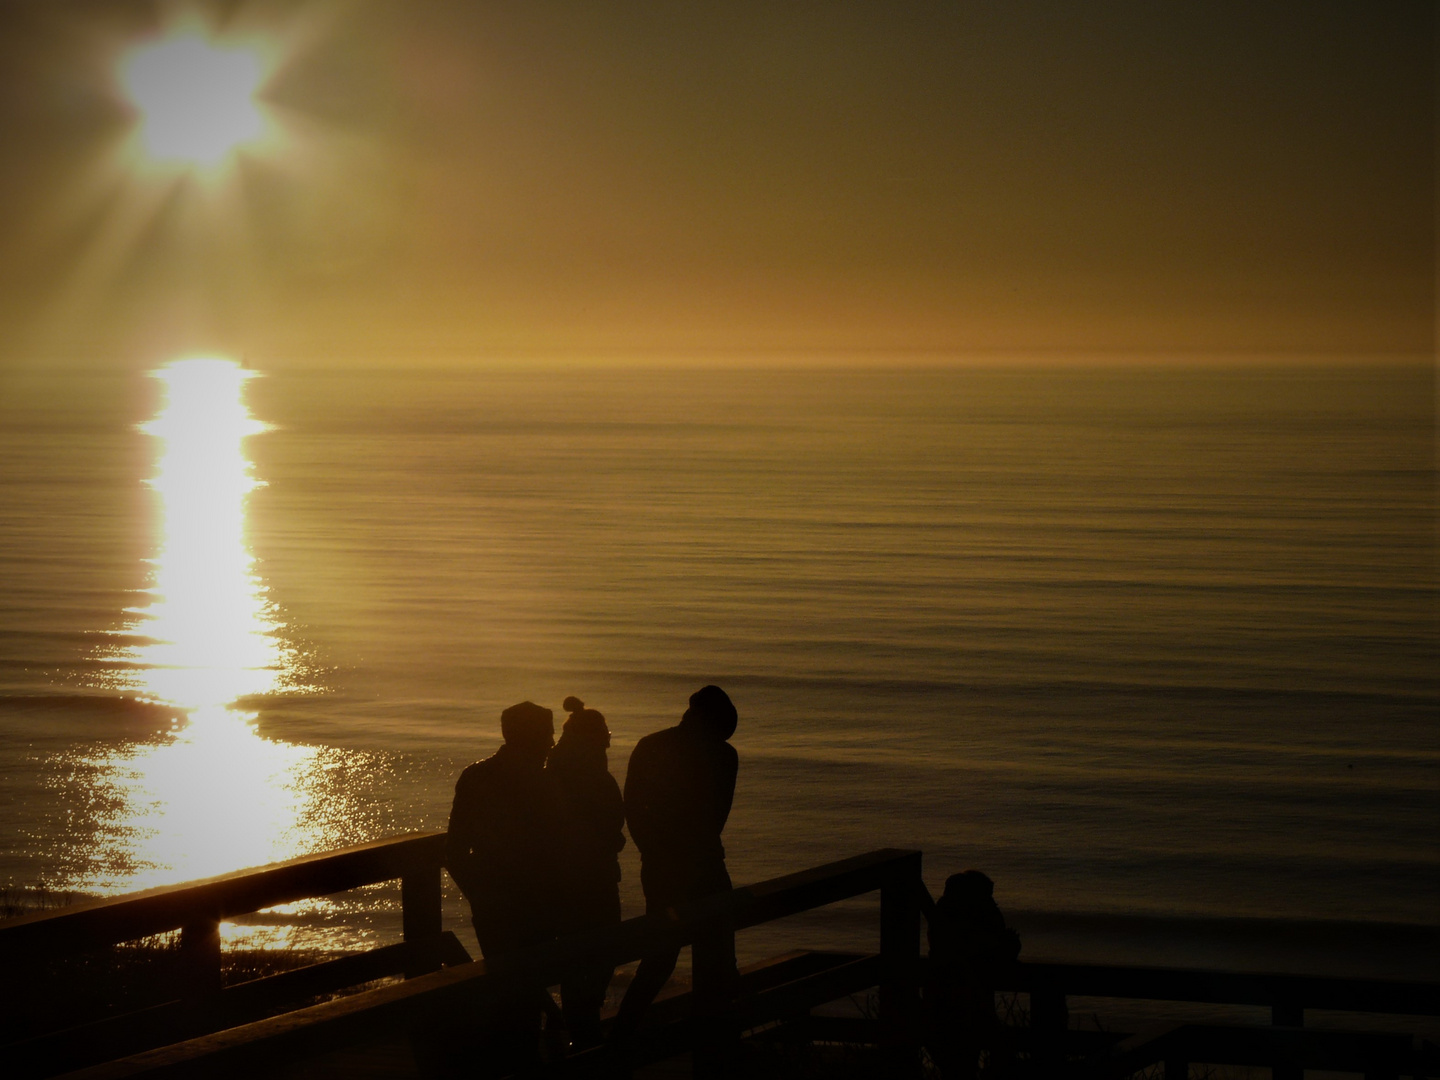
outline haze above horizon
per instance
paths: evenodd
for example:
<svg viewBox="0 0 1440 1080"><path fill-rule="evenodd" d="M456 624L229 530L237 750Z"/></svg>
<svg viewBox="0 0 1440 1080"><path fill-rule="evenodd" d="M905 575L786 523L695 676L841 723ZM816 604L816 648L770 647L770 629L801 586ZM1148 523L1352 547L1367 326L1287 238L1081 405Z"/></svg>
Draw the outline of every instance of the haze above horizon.
<svg viewBox="0 0 1440 1080"><path fill-rule="evenodd" d="M1433 5L1094 5L728 6L723 10L545 3L513 8L336 0L250 3L7 5L0 9L0 245L0 369L42 362L141 368L178 355L250 356L265 366L525 362L526 356L656 365L749 355L798 365L828 356L859 364L1094 355L1140 364L1182 356L1434 356L1436 328L1436 13ZM244 124L193 151L205 170L148 162L135 147L157 130L126 93L126 59L185 33L192 57L257 57L219 100ZM215 86L158 86L145 84L151 111L178 100L188 124Z"/></svg>

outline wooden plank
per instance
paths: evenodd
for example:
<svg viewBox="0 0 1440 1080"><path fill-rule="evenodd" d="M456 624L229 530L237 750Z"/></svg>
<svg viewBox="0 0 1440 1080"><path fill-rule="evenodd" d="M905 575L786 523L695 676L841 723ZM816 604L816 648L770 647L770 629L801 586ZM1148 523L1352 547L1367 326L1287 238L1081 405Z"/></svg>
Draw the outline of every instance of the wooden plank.
<svg viewBox="0 0 1440 1080"><path fill-rule="evenodd" d="M98 900L0 922L0 959L11 962L27 956L83 951L177 929L192 921L196 914L222 919L305 898L321 896L403 876L428 865L438 867L443 860L444 833L419 833L362 844L336 851L302 857L264 867L238 871L206 879Z"/></svg>
<svg viewBox="0 0 1440 1080"><path fill-rule="evenodd" d="M1158 1062L1179 1061L1198 1064L1339 1071L1392 1076L1411 1071L1415 1063L1411 1036L1399 1034L1320 1029L1188 1024L1135 1036L1118 1044L1112 1057L1095 1067L1095 1077L1127 1077Z"/></svg>
<svg viewBox="0 0 1440 1080"><path fill-rule="evenodd" d="M1136 1032L1117 1043L1107 1057L1093 1066L1089 1073L1093 1079L1130 1077L1156 1063L1164 1062L1167 1076L1180 1062L1185 1061L1183 1037L1179 1033L1183 1025L1165 1025Z"/></svg>
<svg viewBox="0 0 1440 1080"><path fill-rule="evenodd" d="M880 956L803 950L777 956L741 968L736 1022L742 1031L778 1021L792 1019L818 1004L877 985L880 974ZM647 1014L641 1038L628 1065L638 1067L665 1060L690 1050L696 1036L693 994L684 991L658 1000ZM545 1076L585 1075L594 1072L604 1073L613 1064L603 1046L553 1064L544 1071Z"/></svg>
<svg viewBox="0 0 1440 1080"><path fill-rule="evenodd" d="M882 974L882 958L878 955L867 955L838 961L780 984L757 991L754 999L741 1003L740 1022L745 1030L806 1014L812 1008L878 985Z"/></svg>
<svg viewBox="0 0 1440 1080"><path fill-rule="evenodd" d="M399 943L314 964L228 987L209 999L175 1001L15 1043L0 1049L11 1076L44 1077L264 1018L282 1007L377 979L400 974L419 962L432 969L471 960L453 934L447 931L431 940Z"/></svg>
<svg viewBox="0 0 1440 1080"><path fill-rule="evenodd" d="M513 993L518 986L556 984L567 966L581 959L623 964L644 956L657 931L687 943L719 917L733 919L736 925L755 925L767 913L796 911L879 888L888 867L916 856L917 852L887 849L762 883L696 904L678 924L657 924L642 915L598 934L576 935L517 953L501 970L475 962L420 976L400 986L385 987L113 1062L72 1075L89 1079L147 1076L208 1076L217 1068L234 1062L237 1068L275 1058L333 1048L388 1027L406 1027L423 1010L466 1008Z"/></svg>
<svg viewBox="0 0 1440 1080"><path fill-rule="evenodd" d="M881 1022L883 1048L888 1071L895 1077L919 1073L920 952L921 892L924 888L921 876L921 854L914 852L896 857L887 864L881 892L881 975L879 985L879 1018Z"/></svg>
<svg viewBox="0 0 1440 1080"><path fill-rule="evenodd" d="M1179 1030L1178 1037L1188 1051L1189 1060L1203 1064L1282 1067L1396 1076L1403 1071L1409 1071L1413 1040L1409 1035L1324 1029L1230 1026L1226 1025L1187 1025Z"/></svg>
<svg viewBox="0 0 1440 1080"><path fill-rule="evenodd" d="M685 910L677 923L634 918L604 931L562 939L517 954L502 967L468 962L391 986L213 1034L75 1074L93 1080L138 1076L211 1076L228 1069L244 1072L277 1060L333 1048L382 1032L406 1030L418 1017L451 1011L456 1015L526 987L555 984L568 967L578 961L619 964L640 958L659 934L685 944L721 925L747 927L883 887L888 876L907 876L919 853L900 849L884 849L712 897ZM1018 963L1000 980L1002 988L1065 994L1267 1004L1282 998L1313 1008L1369 1008L1385 1012L1426 1011L1437 997L1435 985L1361 980L1337 980L1138 968ZM665 1012L664 1003L656 1003L657 1018ZM433 842L440 834L418 838Z"/></svg>
<svg viewBox="0 0 1440 1080"><path fill-rule="evenodd" d="M811 1041L875 1046L879 1044L881 1032L878 1020L862 1017L814 1015L805 1018L802 1023L802 1030Z"/></svg>
<svg viewBox="0 0 1440 1080"><path fill-rule="evenodd" d="M123 1077L207 1077L248 1070L296 1056L333 1049L387 1031L404 1030L421 1015L514 989L514 979L504 979L487 972L481 960L363 993L334 1000L210 1034L67 1074L73 1080L118 1080Z"/></svg>
<svg viewBox="0 0 1440 1080"><path fill-rule="evenodd" d="M738 889L732 894L736 908L736 929L742 929L880 889L890 866L921 854L916 850L887 848L826 864Z"/></svg>
<svg viewBox="0 0 1440 1080"><path fill-rule="evenodd" d="M1247 973L1143 967L1021 962L1001 971L997 986L1000 990L1038 992L1058 990L1066 994L1102 997L1236 1004L1412 1015L1440 1015L1440 983L1391 980L1337 978L1267 973Z"/></svg>

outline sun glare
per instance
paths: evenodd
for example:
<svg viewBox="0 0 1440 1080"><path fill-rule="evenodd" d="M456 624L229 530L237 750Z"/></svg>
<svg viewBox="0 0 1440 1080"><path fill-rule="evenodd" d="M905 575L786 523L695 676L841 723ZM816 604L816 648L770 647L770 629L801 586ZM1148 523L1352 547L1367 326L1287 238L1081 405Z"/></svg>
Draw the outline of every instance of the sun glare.
<svg viewBox="0 0 1440 1080"><path fill-rule="evenodd" d="M151 162L210 167L225 161L238 147L262 138L267 124L256 97L266 72L264 60L258 47L213 45L198 32L184 32L135 48L121 60L121 83L140 116L139 145Z"/></svg>
<svg viewBox="0 0 1440 1080"><path fill-rule="evenodd" d="M249 696L305 690L304 673L262 582L246 538L247 503L259 482L245 450L246 440L269 429L246 408L243 389L254 373L227 359L180 360L152 373L163 388L163 406L142 429L156 439L157 463L148 484L157 495L160 528L147 603L131 610L141 642L116 655L131 672L129 688L143 699L173 705L187 714L189 721L158 743L106 749L86 765L95 769L112 813L105 829L104 871L75 885L109 893L200 876L288 857L332 842L315 807L322 799L339 797L326 788L326 770L337 763L320 749L264 737L255 728L257 714L244 706Z"/></svg>

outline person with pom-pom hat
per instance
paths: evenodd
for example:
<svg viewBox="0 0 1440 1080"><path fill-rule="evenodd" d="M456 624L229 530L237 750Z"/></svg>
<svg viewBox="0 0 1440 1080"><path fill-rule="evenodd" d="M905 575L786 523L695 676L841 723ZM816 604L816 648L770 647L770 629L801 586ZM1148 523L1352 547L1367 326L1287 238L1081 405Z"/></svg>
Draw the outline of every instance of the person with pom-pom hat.
<svg viewBox="0 0 1440 1080"><path fill-rule="evenodd" d="M546 773L552 777L560 812L557 928L560 934L578 933L620 923L621 913L619 894L620 868L618 854L624 845L624 806L620 788L608 770L607 753L611 736L604 716L573 696L566 698L562 706L569 714L559 739L547 760ZM613 966L581 966L566 974L561 983L562 1012L572 1043L577 1050L601 1043L600 1015Z"/></svg>

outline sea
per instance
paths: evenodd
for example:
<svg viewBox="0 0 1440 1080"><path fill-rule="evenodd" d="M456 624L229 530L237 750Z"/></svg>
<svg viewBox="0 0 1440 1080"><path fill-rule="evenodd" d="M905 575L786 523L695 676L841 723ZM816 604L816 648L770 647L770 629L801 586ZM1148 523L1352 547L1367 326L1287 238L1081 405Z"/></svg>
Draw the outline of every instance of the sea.
<svg viewBox="0 0 1440 1080"><path fill-rule="evenodd" d="M748 883L884 847L920 848L930 891L967 867L986 871L1029 956L1440 978L1440 585L1437 581L1436 388L1434 367L1309 362L1216 366L722 369L292 370L189 357L138 371L11 370L0 375L0 881L13 901L112 895L413 831L443 829L459 770L498 747L500 710L525 698L556 709L572 693L608 717L617 779L639 737L677 722L693 689L715 682L738 706L739 785L724 838L733 879ZM226 927L226 943L355 949L398 937L398 890L381 885L262 914ZM742 956L807 945L862 946L877 936L873 895L742 934ZM637 856L622 851L624 909L642 911ZM473 946L463 903L447 879L446 924Z"/></svg>

